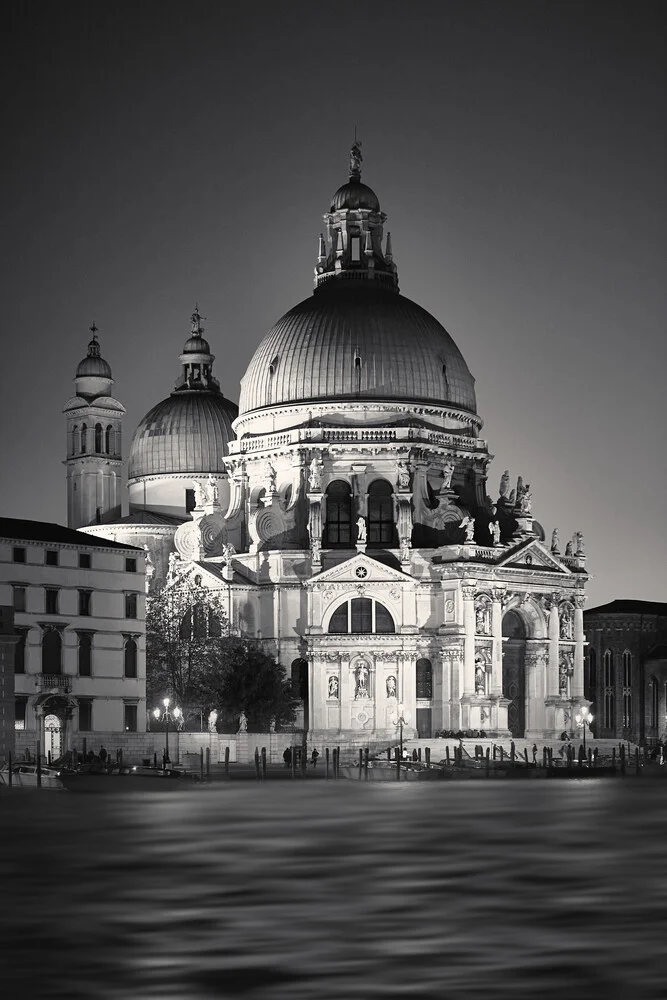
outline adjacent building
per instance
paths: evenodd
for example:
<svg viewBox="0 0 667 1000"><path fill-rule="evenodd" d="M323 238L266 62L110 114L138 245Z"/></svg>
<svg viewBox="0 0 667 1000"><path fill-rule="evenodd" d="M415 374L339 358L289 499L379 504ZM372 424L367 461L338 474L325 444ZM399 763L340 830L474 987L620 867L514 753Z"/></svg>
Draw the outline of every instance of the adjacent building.
<svg viewBox="0 0 667 1000"><path fill-rule="evenodd" d="M605 605L589 609L584 614L584 626L587 640L585 692L595 718L593 729L598 737L614 737L635 742L652 742L664 737L667 731L667 603L632 600L616 600Z"/></svg>
<svg viewBox="0 0 667 1000"><path fill-rule="evenodd" d="M0 604L13 608L15 641L13 680L14 725L17 750L39 746L56 757L81 737L103 732L146 731L145 678L145 551L92 536L56 524L0 517Z"/></svg>

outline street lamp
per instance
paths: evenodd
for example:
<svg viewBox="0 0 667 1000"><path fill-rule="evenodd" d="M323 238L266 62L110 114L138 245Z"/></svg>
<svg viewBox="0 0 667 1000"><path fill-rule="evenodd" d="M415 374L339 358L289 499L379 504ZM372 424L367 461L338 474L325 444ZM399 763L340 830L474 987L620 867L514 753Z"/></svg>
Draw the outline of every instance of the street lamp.
<svg viewBox="0 0 667 1000"><path fill-rule="evenodd" d="M586 732L588 727L593 722L594 718L587 707L582 707L575 717L575 721L578 727L582 729L583 733L583 748L585 754L586 748Z"/></svg>
<svg viewBox="0 0 667 1000"><path fill-rule="evenodd" d="M399 735L400 745L399 758L402 762L403 756L403 726L409 724L410 720L409 712L407 711L402 703L398 703L396 711L391 718L392 723L399 728Z"/></svg>
<svg viewBox="0 0 667 1000"><path fill-rule="evenodd" d="M174 707L171 711L169 710L170 700L168 697L163 700L164 712L157 706L153 711L153 715L156 721L162 721L165 725L165 744L164 763L170 763L169 750L169 722L173 719L178 726L182 713L180 707Z"/></svg>

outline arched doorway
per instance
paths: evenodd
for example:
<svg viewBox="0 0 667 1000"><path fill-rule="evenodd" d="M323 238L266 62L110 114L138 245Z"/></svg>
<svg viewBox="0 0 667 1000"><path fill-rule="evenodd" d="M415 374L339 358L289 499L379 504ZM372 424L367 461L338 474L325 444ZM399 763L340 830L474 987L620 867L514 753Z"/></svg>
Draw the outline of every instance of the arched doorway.
<svg viewBox="0 0 667 1000"><path fill-rule="evenodd" d="M63 750L63 724L59 717L54 714L47 714L44 719L44 755L51 760L57 760L62 756Z"/></svg>
<svg viewBox="0 0 667 1000"><path fill-rule="evenodd" d="M296 698L300 700L300 705L296 708L295 728L302 729L307 732L309 728L309 700L308 677L308 662L303 658L298 658L293 661L291 665L291 679L292 689Z"/></svg>
<svg viewBox="0 0 667 1000"><path fill-rule="evenodd" d="M508 713L508 727L513 737L523 737L525 730L525 665L526 633L524 622L517 612L510 610L503 617L502 626L503 646L502 679L503 696L509 700Z"/></svg>

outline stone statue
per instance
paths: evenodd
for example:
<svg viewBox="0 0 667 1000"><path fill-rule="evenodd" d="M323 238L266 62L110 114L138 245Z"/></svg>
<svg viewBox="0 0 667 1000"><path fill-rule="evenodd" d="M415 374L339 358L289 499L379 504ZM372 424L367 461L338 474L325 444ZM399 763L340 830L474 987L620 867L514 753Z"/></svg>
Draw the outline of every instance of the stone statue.
<svg viewBox="0 0 667 1000"><path fill-rule="evenodd" d="M276 480L277 476L276 471L271 463L267 463L266 480L266 490L270 493L274 493L276 489Z"/></svg>
<svg viewBox="0 0 667 1000"><path fill-rule="evenodd" d="M554 554L560 554L560 546L559 531L556 527L552 532L551 547L551 552Z"/></svg>
<svg viewBox="0 0 667 1000"><path fill-rule="evenodd" d="M239 727L238 732L247 732L248 720L245 712L241 712L239 719Z"/></svg>
<svg viewBox="0 0 667 1000"><path fill-rule="evenodd" d="M236 553L234 545L228 542L222 544L222 556L224 565L230 565L232 558Z"/></svg>
<svg viewBox="0 0 667 1000"><path fill-rule="evenodd" d="M399 490L408 490L410 486L410 474L408 464L402 460L397 463L397 477Z"/></svg>
<svg viewBox="0 0 667 1000"><path fill-rule="evenodd" d="M573 544L571 540L566 543L565 556L572 556L573 554Z"/></svg>
<svg viewBox="0 0 667 1000"><path fill-rule="evenodd" d="M509 470L505 470L502 475L500 482L499 493L500 497L504 498L507 496L509 489L510 477Z"/></svg>
<svg viewBox="0 0 667 1000"><path fill-rule="evenodd" d="M207 483L207 502L210 504L219 504L219 492L217 480L212 476L210 476Z"/></svg>
<svg viewBox="0 0 667 1000"><path fill-rule="evenodd" d="M338 676L334 675L330 675L328 679L328 699L339 699L339 681Z"/></svg>
<svg viewBox="0 0 667 1000"><path fill-rule="evenodd" d="M499 545L500 541L501 530L499 522L496 521L489 524L489 531L492 536L492 544L495 546Z"/></svg>
<svg viewBox="0 0 667 1000"><path fill-rule="evenodd" d="M443 480L440 488L440 492L451 489L451 483L454 471L455 471L455 465L454 460L448 459L443 468Z"/></svg>
<svg viewBox="0 0 667 1000"><path fill-rule="evenodd" d="M574 544L573 546L576 556L584 556L585 554L583 534L581 531L577 531L574 536L573 540Z"/></svg>
<svg viewBox="0 0 667 1000"><path fill-rule="evenodd" d="M356 676L356 685L355 698L367 698L369 695L368 688L369 670L365 663L361 663L357 669Z"/></svg>
<svg viewBox="0 0 667 1000"><path fill-rule="evenodd" d="M321 485L323 466L321 458L318 454L313 457L310 464L309 483L309 487L311 491L321 491Z"/></svg>
<svg viewBox="0 0 667 1000"><path fill-rule="evenodd" d="M217 724L218 714L216 710L212 710L209 714L208 719L208 729L209 733L213 733L217 732Z"/></svg>
<svg viewBox="0 0 667 1000"><path fill-rule="evenodd" d="M396 698L396 677L393 675L389 675L386 680L386 692L387 698Z"/></svg>
<svg viewBox="0 0 667 1000"><path fill-rule="evenodd" d="M524 487L523 486L523 479L520 475L517 480L517 484L515 494L515 503L519 504L523 491Z"/></svg>
<svg viewBox="0 0 667 1000"><path fill-rule="evenodd" d="M566 659L562 658L559 665L559 690L560 694L566 696L568 688L568 665Z"/></svg>
<svg viewBox="0 0 667 1000"><path fill-rule="evenodd" d="M573 637L573 626L571 613L569 609L566 609L560 619L560 639L571 640Z"/></svg>
<svg viewBox="0 0 667 1000"><path fill-rule="evenodd" d="M146 594L149 594L153 578L155 575L156 569L151 557L149 547L145 543L143 547L146 553L145 562L146 563L145 570L145 590Z"/></svg>
<svg viewBox="0 0 667 1000"><path fill-rule="evenodd" d="M474 540L475 522L471 516L468 515L460 522L459 527L465 530L466 537L466 541L470 542Z"/></svg>
<svg viewBox="0 0 667 1000"><path fill-rule="evenodd" d="M477 660L475 664L475 688L476 694L485 694L486 685L485 672L483 661Z"/></svg>
<svg viewBox="0 0 667 1000"><path fill-rule="evenodd" d="M487 626L487 613L485 607L479 606L476 610L475 614L476 616L476 633L480 635L487 634L488 629Z"/></svg>
<svg viewBox="0 0 667 1000"><path fill-rule="evenodd" d="M322 546L321 539L313 538L310 545L311 551L311 555L313 562L319 563L321 560L321 544Z"/></svg>
<svg viewBox="0 0 667 1000"><path fill-rule="evenodd" d="M366 522L364 517L360 516L357 520L356 524L358 532L357 541L363 543L365 543L367 539L367 535Z"/></svg>
<svg viewBox="0 0 667 1000"><path fill-rule="evenodd" d="M196 508L202 508L207 503L208 499L207 493L202 484L198 482L194 482L194 489L196 504Z"/></svg>
<svg viewBox="0 0 667 1000"><path fill-rule="evenodd" d="M409 537L400 538L399 547L400 562L409 562L411 557L411 546Z"/></svg>
<svg viewBox="0 0 667 1000"><path fill-rule="evenodd" d="M270 718L269 727L269 732L271 733L275 733L276 731L276 721L275 717Z"/></svg>
<svg viewBox="0 0 667 1000"><path fill-rule="evenodd" d="M175 578L177 570L177 564L180 560L180 557L177 553L173 552L169 554L168 561L168 568L167 581L172 583Z"/></svg>
<svg viewBox="0 0 667 1000"><path fill-rule="evenodd" d="M530 513L532 509L532 494L529 483L522 489L520 496L518 494L518 502L519 508L522 513Z"/></svg>
<svg viewBox="0 0 667 1000"><path fill-rule="evenodd" d="M361 152L361 143L356 140L356 137L350 151L350 175L352 176L359 177L361 172L361 164L363 160Z"/></svg>

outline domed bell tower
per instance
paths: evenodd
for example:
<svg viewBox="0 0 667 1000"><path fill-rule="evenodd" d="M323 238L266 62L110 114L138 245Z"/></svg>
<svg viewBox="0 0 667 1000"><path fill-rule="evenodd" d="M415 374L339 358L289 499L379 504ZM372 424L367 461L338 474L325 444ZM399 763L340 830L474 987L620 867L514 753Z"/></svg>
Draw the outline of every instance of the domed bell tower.
<svg viewBox="0 0 667 1000"><path fill-rule="evenodd" d="M68 526L74 528L106 523L119 519L121 515L122 451L121 429L125 408L112 394L113 379L110 366L101 356L95 323L90 327L92 338L88 345L87 355L77 366L75 378L75 396L69 399L63 409L66 419L67 446L66 450Z"/></svg>

